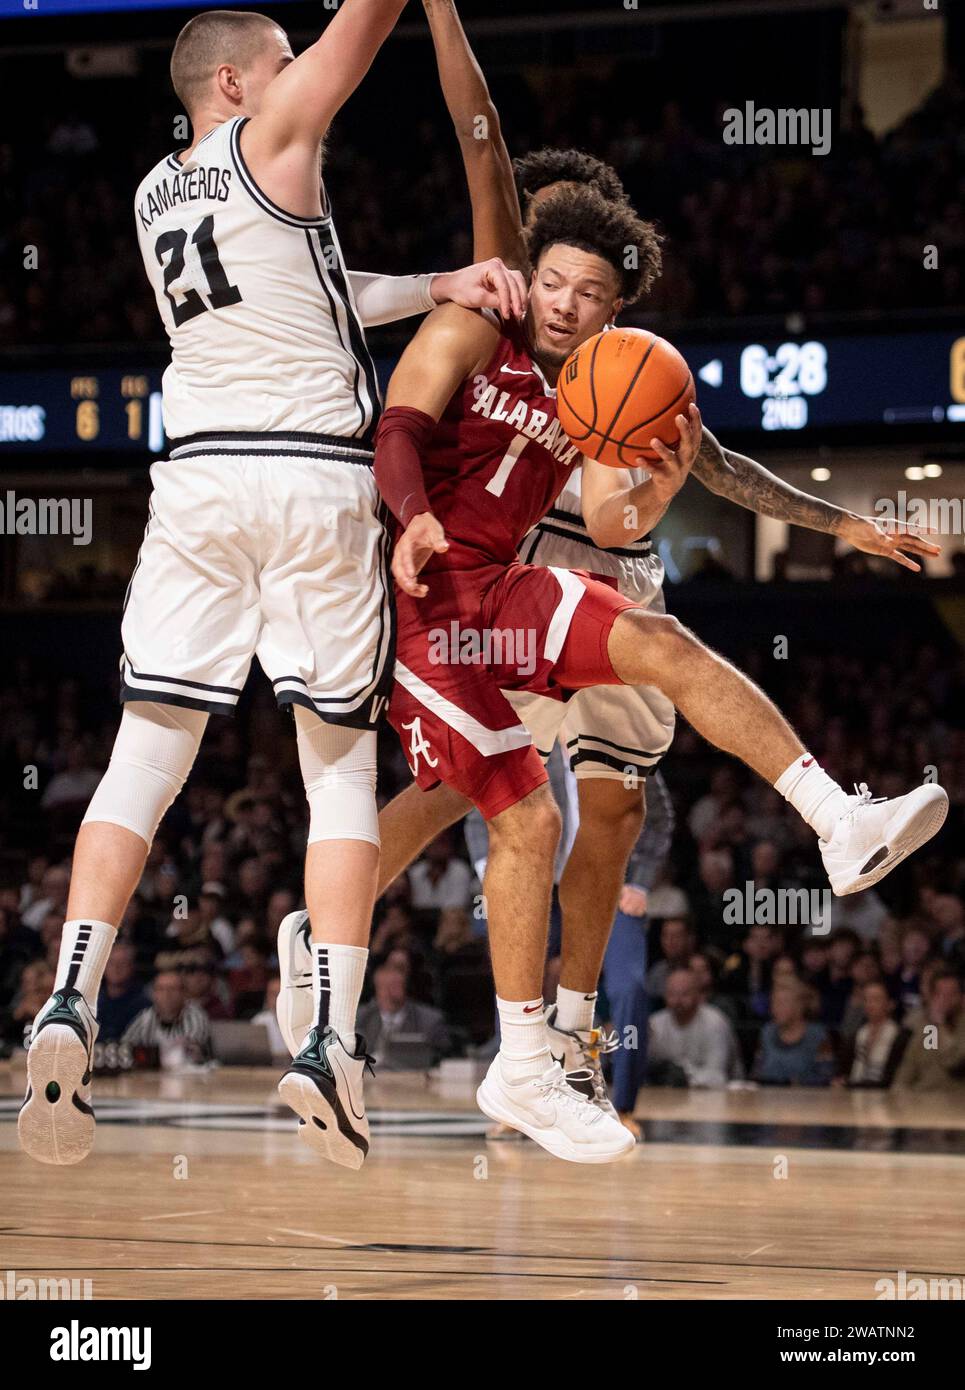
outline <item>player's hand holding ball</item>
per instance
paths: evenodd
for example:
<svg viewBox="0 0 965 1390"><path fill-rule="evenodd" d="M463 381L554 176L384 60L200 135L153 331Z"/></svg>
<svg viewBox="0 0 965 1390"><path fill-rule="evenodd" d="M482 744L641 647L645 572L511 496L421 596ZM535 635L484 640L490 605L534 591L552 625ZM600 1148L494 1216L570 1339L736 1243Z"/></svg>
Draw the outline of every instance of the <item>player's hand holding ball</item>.
<svg viewBox="0 0 965 1390"><path fill-rule="evenodd" d="M674 424L679 436L679 442L674 450L655 435L650 442L650 448L659 457L639 456L635 461L635 466L645 468L651 474L651 486L660 500L669 502L675 495L686 480L699 451L703 428L699 409L693 401L688 407L686 415L680 414L675 417Z"/></svg>
<svg viewBox="0 0 965 1390"><path fill-rule="evenodd" d="M433 553L442 553L449 549L442 526L431 512L421 512L412 519L395 545L391 567L394 578L403 591L413 597L424 597L428 592L427 586L418 580L418 575Z"/></svg>
<svg viewBox="0 0 965 1390"><path fill-rule="evenodd" d="M557 386L558 417L568 437L584 455L612 468L646 468L655 494L662 501L669 502L684 483L700 448L702 423L696 403L693 378L685 359L668 341L642 329L620 328L604 331L579 346L565 362Z"/></svg>

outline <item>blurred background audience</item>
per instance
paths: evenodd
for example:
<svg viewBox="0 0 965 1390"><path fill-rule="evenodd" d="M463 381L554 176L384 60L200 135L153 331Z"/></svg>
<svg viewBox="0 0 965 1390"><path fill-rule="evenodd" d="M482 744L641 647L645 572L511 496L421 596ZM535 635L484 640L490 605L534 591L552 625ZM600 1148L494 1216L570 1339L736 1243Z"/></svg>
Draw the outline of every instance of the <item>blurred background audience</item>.
<svg viewBox="0 0 965 1390"><path fill-rule="evenodd" d="M651 1021L627 1045L640 1050L638 1073L652 1083L719 1087L731 1084L850 1086L957 1092L965 1088L965 847L965 663L906 640L901 661L876 676L874 652L845 651L832 639L787 673L778 661L763 670L752 650L732 653L776 696L828 770L845 786L860 777L883 795L900 790L937 765L953 800L949 822L929 848L870 892L828 904L816 843L772 790L704 744L684 722L662 768L677 819L672 848L643 901L647 948L640 952ZM280 1044L270 1011L278 988L275 936L281 917L302 904L301 869L307 821L290 732L259 677L232 722L213 720L187 788L161 826L107 969L100 999L101 1041L147 1039L177 1045L186 1061L210 1056L210 1026L226 1020L266 1022L274 1052ZM0 682L0 762L12 773L29 747L37 785L0 813L0 1047L21 1048L25 1027L49 990L69 880L69 851L85 800L50 798L47 790L80 764L96 773L106 766L116 715L107 674L65 678L20 656ZM383 1069L429 1069L445 1056L484 1055L492 1046L494 1007L481 889L458 828L432 842L419 862L388 886L374 914L370 977L359 1027ZM409 775L393 735L384 733L380 745L380 798L389 799ZM606 1023L618 1015L603 986L597 1018Z"/></svg>

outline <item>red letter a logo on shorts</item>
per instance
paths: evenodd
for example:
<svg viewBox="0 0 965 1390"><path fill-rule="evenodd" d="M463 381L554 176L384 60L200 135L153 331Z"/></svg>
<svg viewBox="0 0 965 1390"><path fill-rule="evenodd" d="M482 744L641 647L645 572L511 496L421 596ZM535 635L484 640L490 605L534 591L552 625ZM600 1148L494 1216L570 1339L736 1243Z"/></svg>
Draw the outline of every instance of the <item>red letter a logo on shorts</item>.
<svg viewBox="0 0 965 1390"><path fill-rule="evenodd" d="M438 765L438 759L431 756L429 743L424 736L421 729L421 717L417 716L410 724L402 723L402 729L412 732L408 750L409 761L414 775L418 775L419 770L418 761L420 755L424 758L426 765L433 768Z"/></svg>

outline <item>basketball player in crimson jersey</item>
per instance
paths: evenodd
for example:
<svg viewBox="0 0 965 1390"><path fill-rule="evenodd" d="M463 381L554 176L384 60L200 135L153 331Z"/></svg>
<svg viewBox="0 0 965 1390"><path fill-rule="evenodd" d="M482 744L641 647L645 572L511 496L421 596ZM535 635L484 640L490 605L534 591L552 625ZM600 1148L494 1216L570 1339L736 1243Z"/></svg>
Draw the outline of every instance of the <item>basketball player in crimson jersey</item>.
<svg viewBox="0 0 965 1390"><path fill-rule="evenodd" d="M651 685L663 692L709 742L741 759L777 788L816 831L833 890L842 895L872 885L938 830L947 812L947 794L931 784L889 801L873 801L866 785L849 797L818 765L765 694L670 616L649 610L584 572L521 564L515 550L575 467L583 465L582 506L587 529L598 546L614 546L627 538L626 517L635 518L630 540L655 526L685 479L700 448L702 426L696 406L675 421L681 439L676 453L652 439L658 459L642 483L580 456L555 419L555 381L571 351L603 328L640 289L651 265L651 231L627 206L608 202L593 189L572 187L542 200L527 235L534 270L524 326L502 327L483 314L447 306L428 316L394 372L376 443L376 483L400 526L393 561L398 613L396 679L389 711L419 787L429 792L441 783L478 807L489 823L490 851L484 885L502 1042L476 1098L486 1114L525 1133L556 1156L582 1163L611 1161L633 1147L633 1137L616 1118L575 1090L551 1054L541 990L559 816L539 753L503 691L524 691L561 698L593 685ZM635 271L626 267L626 247L638 247Z"/></svg>
<svg viewBox="0 0 965 1390"><path fill-rule="evenodd" d="M539 695L511 693L509 699L545 756L558 737L565 742L577 780L580 825L559 886L563 921L560 986L547 1014L554 1055L564 1055L565 1069L590 1067L597 1083L585 1087L609 1107L600 1073L601 1032L593 1026L597 983L619 906L622 950L634 951L634 930L641 936L645 896L627 880L627 860L639 835L645 808L644 785L674 737L674 706L653 686L586 689L565 704ZM598 159L578 150L545 149L511 161L483 74L466 39L453 0L423 0L436 52L441 84L460 145L472 205L475 257L499 255L510 264L526 265L520 202L529 221L543 200L566 185L590 185L610 201L627 201L618 173ZM691 471L705 487L758 513L841 536L860 549L917 569L901 547L921 556L938 550L917 536L885 533L872 519L858 517L822 499L804 494L747 458L721 448L706 430ZM632 542L627 536L608 551L596 546L581 513L581 470L572 470L560 495L520 546L520 558L545 566L588 569L616 581L623 596L661 612L663 564L646 537ZM413 786L380 812L383 849L379 888L401 871L439 828L440 798L420 797ZM623 1068L624 1086L613 1098L624 1123L640 1134L631 1114L637 1087L633 1069ZM634 1012L614 1023L637 1021Z"/></svg>
<svg viewBox="0 0 965 1390"><path fill-rule="evenodd" d="M671 741L674 717L672 703L653 686L611 686L586 689L565 704L541 695L510 691L509 697L541 750L548 751L558 734L565 738L577 765L581 825L560 887L564 921L561 985L548 1013L553 1052L570 1069L590 1067L595 1076L581 1088L610 1114L615 1113L600 1079L600 1033L592 1026L596 986L617 906L641 914L640 893L625 882L628 855L638 834L644 807L644 779ZM424 0L436 50L442 87L459 138L472 204L475 252L479 258L499 254L510 264L526 265L520 198L530 220L542 201L565 186L590 185L610 200L627 202L616 171L591 156L576 150L543 150L516 162L516 177L484 79L463 32L452 0ZM885 536L874 523L798 491L751 460L725 450L705 431L692 469L703 485L759 513L842 536L859 548L918 568L900 549L934 554L935 548L915 537ZM616 548L600 549L586 528L581 509L581 471L572 468L550 514L526 538L520 554L544 566L605 573L633 602L662 609L662 564L646 539L619 538ZM438 830L462 817L469 803L444 785L428 795L413 784L379 814L383 847L378 890L406 867ZM307 987L312 978L306 913L292 913L284 921L278 936L283 984L278 1003L279 1023L293 1053L298 1051L309 1024ZM629 1074L623 1095L614 1097L628 1125L636 1088ZM627 915L621 922L625 938L639 920ZM598 750L619 743L619 759Z"/></svg>

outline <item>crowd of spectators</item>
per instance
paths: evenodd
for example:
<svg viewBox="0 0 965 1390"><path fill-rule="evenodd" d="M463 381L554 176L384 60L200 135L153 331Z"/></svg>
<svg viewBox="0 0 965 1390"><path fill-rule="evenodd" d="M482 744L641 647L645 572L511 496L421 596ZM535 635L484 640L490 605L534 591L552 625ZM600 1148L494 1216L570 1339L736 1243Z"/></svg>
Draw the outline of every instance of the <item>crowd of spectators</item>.
<svg viewBox="0 0 965 1390"><path fill-rule="evenodd" d="M639 81L619 68L605 79L579 72L548 102L528 69L517 72L511 110L503 111L507 139L516 154L548 144L585 148L615 164L639 212L657 222L668 238L664 274L642 312L670 323L711 316L959 308L965 303L964 97L952 75L888 135L876 140L856 109L837 122L830 154L815 157L808 148L727 145L721 137L729 98L696 107L672 100L647 107L625 99ZM149 167L175 147L174 113L156 100L155 84L167 81L161 68L138 84L86 84L82 97L0 141L0 345L157 342L161 331L133 235L132 194ZM458 149L445 118L418 118L402 140L377 116L364 123L357 116L336 128L327 160L327 181L349 266L398 274L471 260L467 201ZM925 245L938 247L937 267L923 268ZM116 120L117 100L124 96L125 120Z"/></svg>
<svg viewBox="0 0 965 1390"><path fill-rule="evenodd" d="M894 795L938 769L953 805L942 836L875 889L844 899L829 898L814 836L771 788L712 750L683 722L663 769L677 818L672 849L648 895L650 1028L649 1080L664 1084L719 1086L736 1083L885 1086L965 1090L965 835L965 658L906 641L898 660L831 649L813 652L786 673L749 650L735 655L783 705L809 747L842 785L866 780L877 795ZM257 681L235 721L212 719L189 784L162 824L108 967L100 1000L101 1042L178 1043L188 1060L210 1056L209 1023L224 1020L268 1020L278 986L274 939L281 917L301 905L306 816L291 731L265 683ZM106 691L72 678L49 678L21 657L0 688L0 757L5 795L0 813L0 1038L7 1050L22 1047L25 1026L50 992L69 883L69 849L90 793L109 754L117 712ZM433 842L419 862L389 886L374 913L370 973L359 1023L384 1067L429 1067L445 1055L484 1053L493 1045L494 1003L481 892L457 829ZM390 798L409 778L400 748L389 731L380 743L380 797Z"/></svg>

